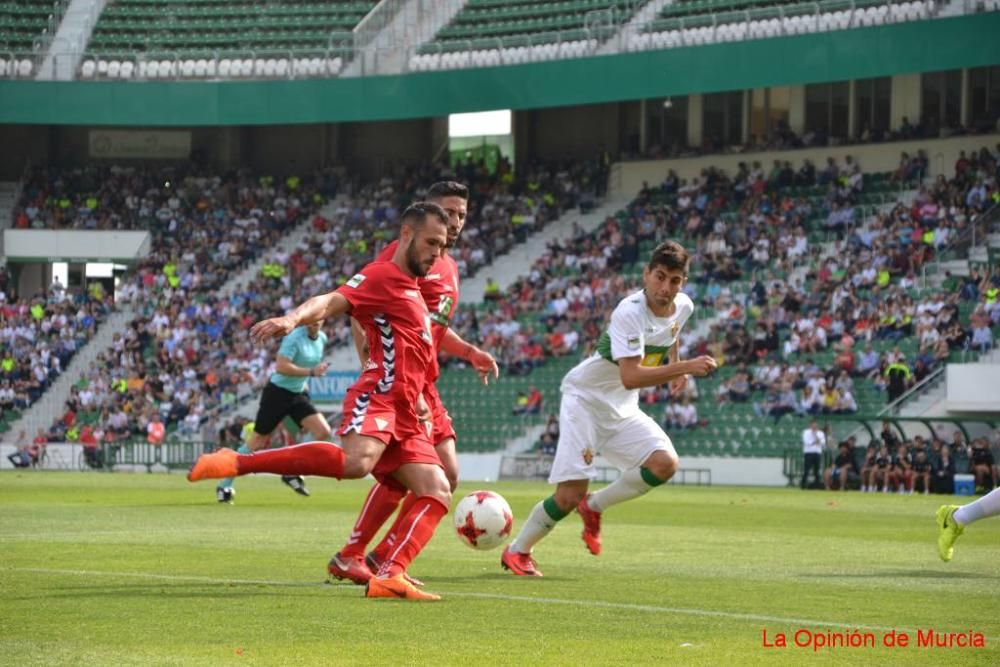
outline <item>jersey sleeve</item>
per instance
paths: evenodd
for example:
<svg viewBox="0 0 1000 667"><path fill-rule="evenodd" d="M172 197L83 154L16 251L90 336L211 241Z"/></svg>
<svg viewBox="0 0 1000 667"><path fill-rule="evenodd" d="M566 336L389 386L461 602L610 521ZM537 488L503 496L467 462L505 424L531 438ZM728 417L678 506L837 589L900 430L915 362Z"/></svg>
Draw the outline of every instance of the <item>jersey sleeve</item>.
<svg viewBox="0 0 1000 667"><path fill-rule="evenodd" d="M644 344L644 325L642 316L635 308L616 308L612 314L608 330L610 340L611 354L613 361L622 358L643 356Z"/></svg>
<svg viewBox="0 0 1000 667"><path fill-rule="evenodd" d="M278 351L278 355L284 356L294 362L298 349L298 339L299 341L298 328L294 332L283 338Z"/></svg>
<svg viewBox="0 0 1000 667"><path fill-rule="evenodd" d="M385 281L386 273L380 266L381 263L372 263L362 269L335 291L347 299L352 308L352 316L357 317L368 315L380 308L384 308L388 294L392 291L387 289L387 283L392 281Z"/></svg>
<svg viewBox="0 0 1000 667"><path fill-rule="evenodd" d="M693 301L684 294L684 298L680 300L679 307L680 308L677 321L679 326L675 338L681 333L688 320L693 313L694 307Z"/></svg>

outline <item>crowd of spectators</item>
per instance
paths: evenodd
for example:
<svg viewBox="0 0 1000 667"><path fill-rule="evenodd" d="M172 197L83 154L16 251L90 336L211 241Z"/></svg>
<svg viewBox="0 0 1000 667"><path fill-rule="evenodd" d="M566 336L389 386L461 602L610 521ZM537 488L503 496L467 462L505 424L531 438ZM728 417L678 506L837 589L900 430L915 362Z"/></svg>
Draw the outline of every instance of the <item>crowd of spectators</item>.
<svg viewBox="0 0 1000 667"><path fill-rule="evenodd" d="M785 121L778 120L767 134L751 134L746 143L725 142L719 137L706 132L701 146L693 146L677 143L666 145L654 144L641 151L637 147L624 153L623 159L659 159L728 153L749 153L835 146L894 142L996 132L1000 127L1000 119L994 119L994 123L984 122L967 126L958 125L943 127L933 118L918 118L915 123L905 115L896 129L883 130L863 125L859 127L855 136L833 136L824 128L810 128L800 134L793 131Z"/></svg>
<svg viewBox="0 0 1000 667"><path fill-rule="evenodd" d="M165 429L148 427L155 422L193 435L208 412L234 405L238 399L249 395L270 363L271 350L251 347L242 332L257 317L272 314L276 304L291 304L296 295L286 279L264 276L229 294L219 291L228 278L273 246L287 232L302 221L313 217L323 198L314 185L292 176L282 181L238 172L217 176L187 175L167 182L168 173L134 173L124 186L139 184L135 198L137 221L152 232L152 249L117 286L116 302L131 305L136 316L122 332L114 334L111 348L101 352L71 390L62 415L49 429L48 438L94 444L140 436L162 441ZM130 207L128 194L118 203Z"/></svg>
<svg viewBox="0 0 1000 667"><path fill-rule="evenodd" d="M94 334L98 325L111 311L112 299L98 282L88 291L70 291L57 280L48 287L27 298L19 298L10 273L5 266L0 272L0 417L26 409L39 398L63 372L72 357Z"/></svg>
<svg viewBox="0 0 1000 667"><path fill-rule="evenodd" d="M397 215L411 201L422 198L428 183L448 178L468 179L472 190L468 227L455 253L463 274L468 276L570 206L589 206L601 190L600 168L593 163L527 166L516 179L505 161L497 173L488 175L477 162L455 168L423 166L363 187L341 184L347 194L328 218L315 214L324 199L321 182L292 177L283 180L237 172L217 176L175 170L149 171L126 169L35 170L24 192L18 212L19 226L94 229L144 228L153 234L153 252L136 265L116 292L117 301L133 305L137 315L124 332L115 335L112 349L102 352L73 389L62 416L48 430L49 439L106 442L153 434L145 428L155 420L186 435L199 434L206 414L230 407L250 395L271 373L273 350L251 347L242 333L249 324L342 283L395 237ZM229 277L268 250L262 274L250 284L223 295L219 290ZM282 236L303 219L310 224L303 241L290 252L271 250ZM350 332L344 321L328 324L330 345L346 344Z"/></svg>

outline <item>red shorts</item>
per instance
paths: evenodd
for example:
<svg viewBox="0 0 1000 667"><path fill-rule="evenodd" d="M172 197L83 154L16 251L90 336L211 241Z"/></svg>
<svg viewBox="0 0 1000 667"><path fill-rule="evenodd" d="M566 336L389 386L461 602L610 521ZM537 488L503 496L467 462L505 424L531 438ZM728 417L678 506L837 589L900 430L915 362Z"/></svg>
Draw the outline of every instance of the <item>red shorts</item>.
<svg viewBox="0 0 1000 667"><path fill-rule="evenodd" d="M350 389L344 399L343 410L343 418L338 433L344 435L353 432L380 440L387 446L372 472L373 476L380 481L388 477L401 466L407 464L428 464L443 466L426 431L402 432L397 428L395 408L383 394L368 394Z"/></svg>
<svg viewBox="0 0 1000 667"><path fill-rule="evenodd" d="M431 413L431 421L432 427L431 440L435 447L447 439L457 439L456 433L453 426L451 418L444 406L436 387L433 383L429 383L424 390L423 395Z"/></svg>

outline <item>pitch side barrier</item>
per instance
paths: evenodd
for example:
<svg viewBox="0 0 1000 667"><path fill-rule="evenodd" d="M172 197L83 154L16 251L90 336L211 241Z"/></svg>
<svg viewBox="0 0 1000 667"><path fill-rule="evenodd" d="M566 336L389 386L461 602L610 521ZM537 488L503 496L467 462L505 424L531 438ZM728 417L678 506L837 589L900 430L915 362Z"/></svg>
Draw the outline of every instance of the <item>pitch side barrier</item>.
<svg viewBox="0 0 1000 667"><path fill-rule="evenodd" d="M168 440L160 444L154 444L144 441L137 440L120 443L105 443L95 448L83 448L78 456L77 465L79 469L112 472L116 470L140 470L144 467L147 472L152 472L154 468L172 470L188 470L200 454L215 450L216 444L212 442L183 440Z"/></svg>

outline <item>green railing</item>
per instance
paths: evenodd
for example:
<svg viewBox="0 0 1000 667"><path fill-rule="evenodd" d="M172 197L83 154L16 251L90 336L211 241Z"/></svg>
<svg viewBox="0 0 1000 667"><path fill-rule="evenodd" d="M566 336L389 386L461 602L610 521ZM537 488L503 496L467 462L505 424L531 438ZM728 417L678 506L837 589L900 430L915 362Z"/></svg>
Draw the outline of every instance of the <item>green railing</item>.
<svg viewBox="0 0 1000 667"><path fill-rule="evenodd" d="M164 467L170 470L181 470L189 468L200 454L215 449L214 442L171 440L158 445L139 440L125 443L105 443L95 450L84 449L79 461L80 468L112 472L118 466L136 466L145 467L148 473L155 467Z"/></svg>

